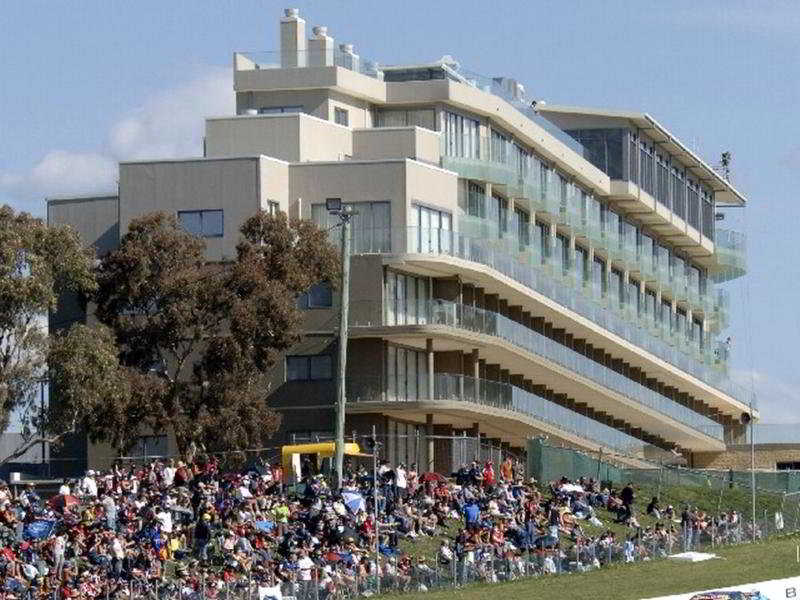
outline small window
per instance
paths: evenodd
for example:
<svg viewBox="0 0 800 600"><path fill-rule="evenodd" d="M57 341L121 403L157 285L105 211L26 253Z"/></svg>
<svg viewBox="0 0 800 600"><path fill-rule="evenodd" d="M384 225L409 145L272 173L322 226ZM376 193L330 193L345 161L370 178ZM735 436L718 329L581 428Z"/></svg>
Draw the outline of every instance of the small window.
<svg viewBox="0 0 800 600"><path fill-rule="evenodd" d="M331 285L328 283L320 283L314 285L305 293L298 297L297 306L299 309L328 308L332 307L332 300L333 294Z"/></svg>
<svg viewBox="0 0 800 600"><path fill-rule="evenodd" d="M349 126L349 114L347 110L339 108L334 108L334 119L335 123L341 125L345 126Z"/></svg>
<svg viewBox="0 0 800 600"><path fill-rule="evenodd" d="M328 380L332 378L332 370L333 368L331 355L313 355L311 356L288 356L286 360L287 370L287 381L297 381Z"/></svg>
<svg viewBox="0 0 800 600"><path fill-rule="evenodd" d="M277 215L280 211L280 207L279 203L273 200L267 200L267 206L266 211L269 215L273 216Z"/></svg>
<svg viewBox="0 0 800 600"><path fill-rule="evenodd" d="M223 210L198 210L194 211L179 211L178 216L179 224L189 233L198 237L222 237L224 233L224 225Z"/></svg>

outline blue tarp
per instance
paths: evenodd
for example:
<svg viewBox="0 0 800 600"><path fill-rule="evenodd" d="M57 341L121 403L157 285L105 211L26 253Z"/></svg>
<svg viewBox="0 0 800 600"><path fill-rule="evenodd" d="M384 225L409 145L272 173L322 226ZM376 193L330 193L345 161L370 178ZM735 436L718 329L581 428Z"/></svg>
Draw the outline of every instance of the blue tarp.
<svg viewBox="0 0 800 600"><path fill-rule="evenodd" d="M272 521L255 521L255 527L259 530L268 533L272 531L275 527L275 523Z"/></svg>
<svg viewBox="0 0 800 600"><path fill-rule="evenodd" d="M25 525L23 532L23 537L27 540L37 540L49 537L52 533L55 527L56 521L50 520L37 520Z"/></svg>

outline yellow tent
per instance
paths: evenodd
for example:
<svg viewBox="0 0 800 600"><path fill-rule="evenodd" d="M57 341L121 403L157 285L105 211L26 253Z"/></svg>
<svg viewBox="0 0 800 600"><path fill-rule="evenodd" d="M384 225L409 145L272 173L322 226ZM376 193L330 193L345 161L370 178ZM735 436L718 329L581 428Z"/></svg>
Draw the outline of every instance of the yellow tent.
<svg viewBox="0 0 800 600"><path fill-rule="evenodd" d="M282 447L282 461L284 476L285 479L292 473L291 466L292 468L293 457L303 454L317 454L321 459L335 456L335 442L320 442L320 443L289 445ZM358 444L354 442L345 443L344 455L348 456L363 456Z"/></svg>

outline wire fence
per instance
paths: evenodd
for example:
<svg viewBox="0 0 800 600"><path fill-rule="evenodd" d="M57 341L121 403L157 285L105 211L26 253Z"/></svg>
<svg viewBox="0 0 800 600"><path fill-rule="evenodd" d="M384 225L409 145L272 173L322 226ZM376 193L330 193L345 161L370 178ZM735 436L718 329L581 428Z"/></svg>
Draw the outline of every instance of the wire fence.
<svg viewBox="0 0 800 600"><path fill-rule="evenodd" d="M100 598L132 598L167 600L346 600L380 595L452 589L475 583L496 583L548 576L563 576L606 568L615 565L661 560L685 552L711 552L725 546L764 540L800 531L800 511L795 510L787 518L780 512L766 514L758 521L714 521L707 526L697 527L690 523L673 522L656 532L644 536L640 530L621 540L605 535L595 539L580 537L567 541L543 535L523 547L507 542L502 548L492 544L458 547L449 546L449 552L439 552L436 557L412 559L406 555L365 555L357 559L348 554L329 555L312 567L303 569L279 568L270 573L241 569L234 573L227 571L224 577L212 569L203 569L179 579L168 575L158 578L108 579L103 586L88 581L80 593ZM230 557L212 552L209 560L227 564ZM61 600L62 594L57 590L52 593L53 600ZM174 565L168 563L164 571L174 573Z"/></svg>

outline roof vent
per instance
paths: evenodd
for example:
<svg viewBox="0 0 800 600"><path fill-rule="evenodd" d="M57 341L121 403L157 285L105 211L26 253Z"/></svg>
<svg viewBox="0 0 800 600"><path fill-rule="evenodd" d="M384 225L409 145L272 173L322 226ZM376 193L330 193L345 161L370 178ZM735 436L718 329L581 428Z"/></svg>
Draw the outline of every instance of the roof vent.
<svg viewBox="0 0 800 600"><path fill-rule="evenodd" d="M295 18L299 17L299 8L285 8L284 11L285 17L290 18Z"/></svg>
<svg viewBox="0 0 800 600"><path fill-rule="evenodd" d="M327 36L327 27L325 26L315 26L312 31L316 38L323 38Z"/></svg>

